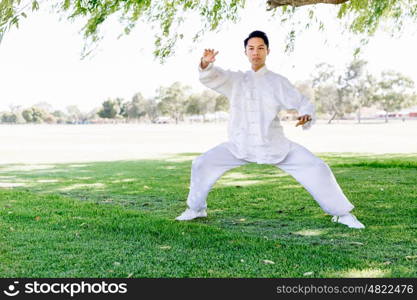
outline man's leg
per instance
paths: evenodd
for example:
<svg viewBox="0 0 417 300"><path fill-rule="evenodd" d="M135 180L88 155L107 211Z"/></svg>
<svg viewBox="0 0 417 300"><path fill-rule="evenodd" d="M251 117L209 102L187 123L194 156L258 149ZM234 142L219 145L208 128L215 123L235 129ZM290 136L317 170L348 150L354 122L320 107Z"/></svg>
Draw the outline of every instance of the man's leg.
<svg viewBox="0 0 417 300"><path fill-rule="evenodd" d="M329 214L337 217L336 221L355 228L363 228L361 223L352 215L349 213L354 207L345 196L331 170L327 164L304 147L292 141L290 151L284 160L276 165L276 166L293 176L313 197L324 211Z"/></svg>
<svg viewBox="0 0 417 300"><path fill-rule="evenodd" d="M187 201L188 208L181 216L177 217L177 220L189 220L198 217L202 217L206 216L205 210L207 206L206 199L211 188L218 179L227 171L247 163L246 161L238 159L230 152L226 146L226 142L215 147L193 160L191 172L191 176L190 189Z"/></svg>

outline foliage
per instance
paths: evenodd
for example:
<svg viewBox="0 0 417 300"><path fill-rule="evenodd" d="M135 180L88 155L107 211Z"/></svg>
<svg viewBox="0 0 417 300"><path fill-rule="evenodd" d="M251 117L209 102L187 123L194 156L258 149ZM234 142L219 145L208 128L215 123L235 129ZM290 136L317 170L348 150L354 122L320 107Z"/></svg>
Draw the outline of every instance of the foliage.
<svg viewBox="0 0 417 300"><path fill-rule="evenodd" d="M201 98L200 94L196 93L194 93L188 97L187 102L186 113L192 115L200 115L202 114L201 103Z"/></svg>
<svg viewBox="0 0 417 300"><path fill-rule="evenodd" d="M23 110L22 115L26 122L31 123L43 123L46 119L48 117L48 113L45 111L39 108L35 107L33 107Z"/></svg>
<svg viewBox="0 0 417 300"><path fill-rule="evenodd" d="M127 105L126 113L128 118L133 119L139 119L142 117L146 115L146 100L140 92L134 95L131 102L130 101Z"/></svg>
<svg viewBox="0 0 417 300"><path fill-rule="evenodd" d="M159 115L158 105L156 99L157 98L150 98L146 100L145 107L146 113L150 121L154 121Z"/></svg>
<svg viewBox="0 0 417 300"><path fill-rule="evenodd" d="M66 107L66 109L68 113L68 121L72 123L79 123L84 118L83 114L80 110L76 105L70 105Z"/></svg>
<svg viewBox="0 0 417 300"><path fill-rule="evenodd" d="M4 112L6 113L2 113L0 117L0 121L3 123L17 123L18 117L16 114L17 113L8 112Z"/></svg>
<svg viewBox="0 0 417 300"><path fill-rule="evenodd" d="M107 118L112 119L117 117L121 111L120 104L121 104L120 100L116 99L115 100L109 99L102 103L102 108L99 110L98 115L102 118Z"/></svg>
<svg viewBox="0 0 417 300"><path fill-rule="evenodd" d="M176 123L183 119L184 115L186 111L186 102L188 98L186 94L190 87L184 86L179 82L174 82L171 86L167 87L161 87L159 88L157 97L159 101L158 104L158 109L164 114L168 115L174 119Z"/></svg>
<svg viewBox="0 0 417 300"><path fill-rule="evenodd" d="M64 15L70 20L79 18L85 20L83 31L86 43L83 53L84 56L89 54L93 45L101 39L100 30L104 22L113 17L118 18L123 28L121 34L129 34L134 27L141 21L152 25L157 31L154 42L155 46L154 55L163 59L173 53L173 47L177 41L184 38L184 32L178 30L185 21L190 12L196 12L201 20L201 28L194 33L193 40L198 40L205 31L217 29L224 21L238 21L238 12L244 5L245 0L220 0L208 1L186 0L161 1L139 0L118 0L114 1L104 0L77 0L41 1L33 0L29 1L13 0L0 0L0 36L12 26L19 26L20 19L25 17L32 12L40 9L40 5L52 7L56 13Z"/></svg>
<svg viewBox="0 0 417 300"><path fill-rule="evenodd" d="M229 101L226 96L219 94L215 99L216 102L214 110L217 112L218 111L225 111L225 112L229 110Z"/></svg>
<svg viewBox="0 0 417 300"><path fill-rule="evenodd" d="M0 0L0 38L12 26L19 27L19 21L34 11L40 10L40 6L53 8L55 13L65 16L68 20L81 19L85 22L83 32L86 42L83 55L87 55L91 52L93 47L102 37L100 30L105 22L115 17L119 19L122 29L122 35L130 33L139 22L151 24L157 31L154 41L155 48L154 55L163 61L169 56L173 54L176 43L185 38L197 41L208 31L217 31L221 29L223 24L227 22L236 22L240 20L240 13L246 4L246 0L216 0L210 1L184 0L162 1L140 0L118 0L114 1L104 0L62 0L52 1L26 0ZM334 17L344 21L343 27L356 34L365 34L371 37L382 24L386 24L394 35L399 33L405 24L414 22L417 17L417 9L416 0L351 0L340 5L333 11ZM317 6L295 7L286 5L264 13L266 17L270 13L283 24L289 23L286 51L292 51L297 34L302 30L311 30L315 25L320 31L325 29L325 21L330 16L320 17L317 13ZM192 26L196 28L191 38L186 35L186 20L197 15L200 19L200 24ZM366 43L365 37L361 42Z"/></svg>
<svg viewBox="0 0 417 300"><path fill-rule="evenodd" d="M329 121L329 123L337 116L342 117L347 114L361 109L362 106L370 106L372 102L371 97L372 86L371 82L373 77L364 72L367 61L355 59L346 67L345 71L337 72L334 67L326 63L321 63L316 66L312 81L315 91L314 96L318 111L322 113L328 113L332 115Z"/></svg>
<svg viewBox="0 0 417 300"><path fill-rule="evenodd" d="M55 118L57 123L60 124L64 124L68 122L68 115L64 112L60 110L56 110L52 112L52 114Z"/></svg>
<svg viewBox="0 0 417 300"><path fill-rule="evenodd" d="M379 27L388 32L393 36L399 36L404 28L408 25L414 23L417 19L417 0L351 0L342 4L327 6L331 9L325 13L317 8L325 5L311 5L303 7L295 7L285 6L272 9L274 17L279 18L282 25L288 25L286 52L291 52L294 48L296 37L305 31L316 29L323 32L323 35L326 36L325 30L336 24L327 24L329 20L329 14L335 14L333 20L338 20L341 33L349 32L360 37L360 43L355 50L354 55L356 58L361 50L362 46L366 45Z"/></svg>
<svg viewBox="0 0 417 300"><path fill-rule="evenodd" d="M417 99L416 94L414 88L414 82L412 79L397 72L391 71L385 71L381 73L381 78L376 82L375 89L375 93L373 94L373 98L384 111L386 111L386 122L388 122L387 113L409 106L415 103Z"/></svg>

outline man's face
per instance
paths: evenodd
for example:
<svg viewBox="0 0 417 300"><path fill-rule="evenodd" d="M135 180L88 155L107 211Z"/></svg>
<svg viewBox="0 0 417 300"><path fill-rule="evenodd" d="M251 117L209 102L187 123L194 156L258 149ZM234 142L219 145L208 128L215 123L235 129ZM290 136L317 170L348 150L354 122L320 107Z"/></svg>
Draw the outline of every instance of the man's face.
<svg viewBox="0 0 417 300"><path fill-rule="evenodd" d="M245 50L245 53L253 67L260 67L264 65L266 60L266 56L269 54L269 50L264 42L265 41L261 38L256 37L249 39Z"/></svg>

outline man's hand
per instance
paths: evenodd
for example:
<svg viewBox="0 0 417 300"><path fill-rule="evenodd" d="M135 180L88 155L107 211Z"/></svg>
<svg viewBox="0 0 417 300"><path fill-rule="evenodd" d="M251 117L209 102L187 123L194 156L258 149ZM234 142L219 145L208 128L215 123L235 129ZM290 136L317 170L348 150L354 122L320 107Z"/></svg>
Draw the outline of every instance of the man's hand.
<svg viewBox="0 0 417 300"><path fill-rule="evenodd" d="M200 65L202 69L205 69L209 64L214 62L215 61L215 57L218 53L218 51L214 51L214 49L205 49L203 55L201 59L201 61Z"/></svg>
<svg viewBox="0 0 417 300"><path fill-rule="evenodd" d="M296 127L302 125L303 125L308 122L312 120L310 119L312 119L310 115L302 115L304 116L300 116L296 119L299 120L297 124L295 125Z"/></svg>

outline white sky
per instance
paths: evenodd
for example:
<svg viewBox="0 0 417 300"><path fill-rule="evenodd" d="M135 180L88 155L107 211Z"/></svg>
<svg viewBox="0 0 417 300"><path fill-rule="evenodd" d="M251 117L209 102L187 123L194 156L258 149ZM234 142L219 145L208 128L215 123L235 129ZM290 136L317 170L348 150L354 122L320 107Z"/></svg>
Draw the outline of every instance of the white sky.
<svg viewBox="0 0 417 300"><path fill-rule="evenodd" d="M316 64L324 61L337 66L342 67L351 61L355 46L346 34L341 34L341 28L334 25L334 30L327 31L326 35L330 43L324 46L324 36L322 32L309 31L298 37L295 51L290 55L284 54L286 28L281 27L277 20L269 19L263 4L257 6L249 6L245 11L240 24L228 24L220 33L208 33L202 43L191 46L191 42L182 43L177 49L176 54L163 65L153 58L153 34L148 25L140 25L128 36L116 40L121 28L115 21L106 26L105 39L91 58L80 60L80 53L83 46L83 38L79 32L83 22L70 23L65 20L59 21L57 16L42 12L36 14L21 22L20 28L9 31L4 37L0 45L0 111L9 109L10 105L20 105L27 107L42 101L48 102L56 109L65 109L67 105L76 104L84 112L100 106L103 101L110 97L121 97L129 101L136 92L141 92L148 97L154 95L157 87L179 81L191 85L196 92L204 87L198 82L196 67L203 48L214 48L220 51L217 57L217 64L225 68L246 70L250 67L243 53L243 40L252 30L264 30L269 35L271 52L267 61L268 68L289 78L292 82L308 79ZM417 70L414 57L417 52L416 33L405 31L401 38L395 39L380 31L365 48L362 57L369 62L368 68L373 74L385 69L393 69L409 76L417 83ZM321 6L324 13L334 8Z"/></svg>

